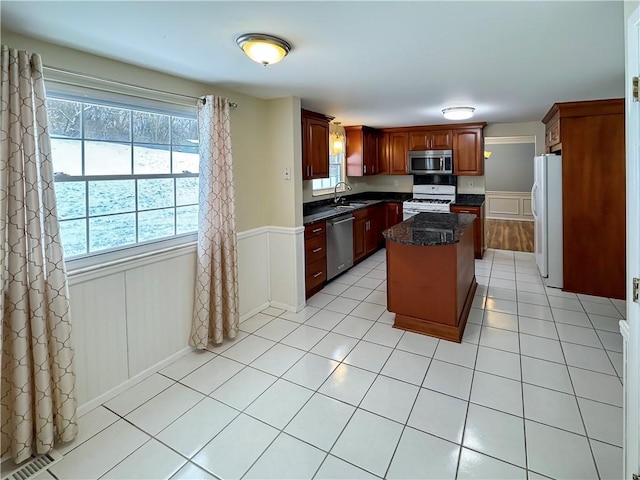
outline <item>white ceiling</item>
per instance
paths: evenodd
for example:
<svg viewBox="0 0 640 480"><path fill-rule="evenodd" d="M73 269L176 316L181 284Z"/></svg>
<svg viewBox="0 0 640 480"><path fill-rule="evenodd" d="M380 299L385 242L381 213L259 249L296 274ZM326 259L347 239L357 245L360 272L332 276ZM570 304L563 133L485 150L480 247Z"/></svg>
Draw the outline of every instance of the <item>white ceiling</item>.
<svg viewBox="0 0 640 480"><path fill-rule="evenodd" d="M466 105L477 107L474 120L493 122L540 121L554 102L619 97L624 96L623 2L619 1L530 1L344 1L326 2L162 1L69 1L1 1L2 29L99 55L264 98L294 95L301 97L304 107L337 117L344 124L364 124L376 127L444 123L440 110L447 106ZM285 38L294 46L292 51L280 64L264 67L247 59L237 46L234 38L247 32L269 33Z"/></svg>

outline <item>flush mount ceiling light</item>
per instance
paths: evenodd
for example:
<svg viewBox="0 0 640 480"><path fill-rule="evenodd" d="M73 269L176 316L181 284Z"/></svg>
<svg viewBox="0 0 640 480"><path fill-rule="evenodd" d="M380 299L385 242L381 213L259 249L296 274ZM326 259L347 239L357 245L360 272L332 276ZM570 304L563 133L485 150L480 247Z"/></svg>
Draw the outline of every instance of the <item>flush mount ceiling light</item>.
<svg viewBox="0 0 640 480"><path fill-rule="evenodd" d="M247 56L256 62L260 63L265 66L279 62L288 54L292 47L287 41L271 35L251 33L242 35L236 39L238 46L244 51Z"/></svg>
<svg viewBox="0 0 640 480"><path fill-rule="evenodd" d="M462 120L470 118L474 115L475 108L471 107L449 107L451 108L446 108L442 110L444 117L449 120Z"/></svg>

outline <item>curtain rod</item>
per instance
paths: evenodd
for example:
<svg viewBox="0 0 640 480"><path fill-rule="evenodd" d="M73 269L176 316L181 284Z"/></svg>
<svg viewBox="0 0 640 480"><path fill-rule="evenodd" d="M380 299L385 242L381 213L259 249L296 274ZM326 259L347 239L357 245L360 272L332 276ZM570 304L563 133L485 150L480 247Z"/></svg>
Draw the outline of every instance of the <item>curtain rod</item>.
<svg viewBox="0 0 640 480"><path fill-rule="evenodd" d="M48 65L43 65L44 68L49 70L73 75L85 78L97 80L118 85L149 91L197 100L201 100L203 104L206 103L205 98L192 96L153 88L145 87L137 85L114 80L103 77L87 74ZM237 108L238 104L234 102L228 102L231 109L232 108Z"/></svg>

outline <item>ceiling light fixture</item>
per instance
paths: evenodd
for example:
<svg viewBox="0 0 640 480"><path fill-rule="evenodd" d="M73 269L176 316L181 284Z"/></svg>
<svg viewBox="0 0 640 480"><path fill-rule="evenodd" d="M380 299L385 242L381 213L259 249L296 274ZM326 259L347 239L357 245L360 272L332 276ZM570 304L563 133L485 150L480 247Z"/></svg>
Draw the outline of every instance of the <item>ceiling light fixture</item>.
<svg viewBox="0 0 640 480"><path fill-rule="evenodd" d="M239 36L236 40L239 47L244 51L247 56L256 62L265 66L276 63L283 59L290 51L293 47L288 42L280 38L270 35L264 34L250 33Z"/></svg>
<svg viewBox="0 0 640 480"><path fill-rule="evenodd" d="M449 107L451 108L446 108L442 110L444 117L449 120L462 120L470 118L474 115L475 108L471 107Z"/></svg>

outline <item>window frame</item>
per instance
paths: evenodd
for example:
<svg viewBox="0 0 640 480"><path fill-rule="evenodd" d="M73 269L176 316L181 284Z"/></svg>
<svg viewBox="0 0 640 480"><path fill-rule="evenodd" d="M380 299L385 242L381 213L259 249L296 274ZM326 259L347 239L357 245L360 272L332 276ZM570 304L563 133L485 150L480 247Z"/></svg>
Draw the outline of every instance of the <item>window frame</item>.
<svg viewBox="0 0 640 480"><path fill-rule="evenodd" d="M324 180L322 179L315 179L311 180L312 184L312 195L313 197L331 194L335 192L341 193L346 191L346 186L343 184L339 186L337 190L333 187L329 188L324 188L314 189L314 182L318 180ZM340 165L340 177L337 183L347 181L346 168L346 155L344 151L329 157L340 157L341 159L339 163ZM329 168L331 165L331 161L329 161Z"/></svg>
<svg viewBox="0 0 640 480"><path fill-rule="evenodd" d="M147 98L129 92L121 93L108 89L89 87L75 83L69 83L44 79L48 98L66 101L72 101L142 112L197 120L197 109L195 104L176 103L174 99L164 98ZM197 231L176 234L171 236L148 240L67 257L65 259L65 265L68 271L77 271L139 258L173 249L195 244L198 235ZM92 175L82 175L54 174L54 183L78 181L86 182L87 189L90 181L130 180L163 179L198 178L200 172L165 173L160 174L148 173L134 174L132 164L132 174ZM85 141L95 141L84 138L84 131L79 139L70 139L81 142L83 172L85 163ZM135 211L131 212L137 216L141 212L166 209L172 207L161 207L139 210L136 199ZM199 198L194 204L176 205L174 200L174 229L176 220L175 209L180 207L199 205ZM128 143L131 147L132 162L134 158L134 139L132 135L130 141L117 143ZM89 223L89 211L87 205L84 217L78 217L78 219L86 219L86 230ZM169 150L181 146L168 143ZM86 235L87 251L90 241L87 229ZM136 222L136 240L139 226ZM113 214L108 214L100 217L106 217ZM174 183L174 199L176 194ZM130 127L133 133L133 123ZM54 134L51 139L57 138Z"/></svg>

